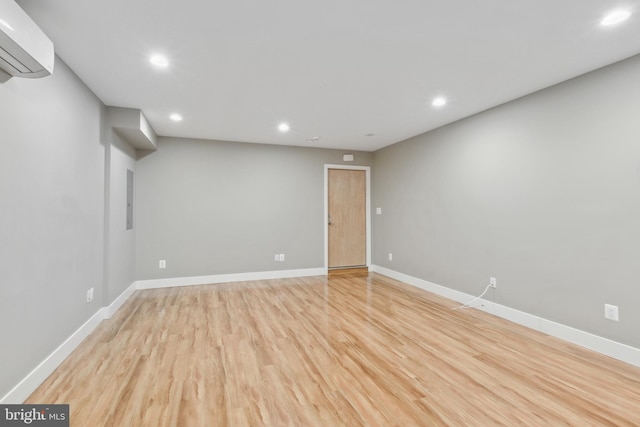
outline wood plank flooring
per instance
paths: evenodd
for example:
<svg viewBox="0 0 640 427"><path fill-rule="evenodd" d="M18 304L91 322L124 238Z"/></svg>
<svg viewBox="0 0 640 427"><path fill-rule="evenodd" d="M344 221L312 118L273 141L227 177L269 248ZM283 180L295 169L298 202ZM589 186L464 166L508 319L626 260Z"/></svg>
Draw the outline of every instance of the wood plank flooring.
<svg viewBox="0 0 640 427"><path fill-rule="evenodd" d="M373 273L364 275L303 278L137 291L112 319L104 321L29 399L27 403L70 403L72 427L107 426L404 426L640 426L640 369L472 309L451 311L459 304Z"/></svg>

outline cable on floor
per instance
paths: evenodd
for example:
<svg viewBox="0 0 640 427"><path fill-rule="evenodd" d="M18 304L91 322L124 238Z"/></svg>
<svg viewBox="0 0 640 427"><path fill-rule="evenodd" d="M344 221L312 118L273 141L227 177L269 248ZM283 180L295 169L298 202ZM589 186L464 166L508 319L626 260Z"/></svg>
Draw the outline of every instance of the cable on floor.
<svg viewBox="0 0 640 427"><path fill-rule="evenodd" d="M489 284L481 294L470 301L464 304L457 307L452 308L452 310L456 310L469 308L473 308L472 304L482 298L492 286Z"/></svg>

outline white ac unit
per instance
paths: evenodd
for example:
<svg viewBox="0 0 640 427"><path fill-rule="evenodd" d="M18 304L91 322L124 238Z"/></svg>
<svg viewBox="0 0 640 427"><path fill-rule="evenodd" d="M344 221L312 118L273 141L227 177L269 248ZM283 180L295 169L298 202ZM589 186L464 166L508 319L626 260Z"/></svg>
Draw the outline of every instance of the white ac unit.
<svg viewBox="0 0 640 427"><path fill-rule="evenodd" d="M54 48L52 42L21 8L17 4L14 0L0 0L0 68L11 76L33 78L49 76L53 72L54 60Z"/></svg>

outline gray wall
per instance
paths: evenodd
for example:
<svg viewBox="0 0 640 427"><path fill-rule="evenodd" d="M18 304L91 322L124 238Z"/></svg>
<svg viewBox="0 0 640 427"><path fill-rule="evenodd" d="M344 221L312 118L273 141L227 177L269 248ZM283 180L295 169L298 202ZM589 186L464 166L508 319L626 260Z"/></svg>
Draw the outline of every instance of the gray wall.
<svg viewBox="0 0 640 427"><path fill-rule="evenodd" d="M104 158L101 123L104 115L104 106L62 62L56 59L55 72L51 77L35 80L14 78L0 85L0 237L0 365L0 397L5 394L99 309L102 300L103 276ZM86 303L86 290L95 287L95 300L90 305Z"/></svg>
<svg viewBox="0 0 640 427"><path fill-rule="evenodd" d="M491 275L497 278L498 288L487 296L498 303L640 348L640 138L640 56L627 60L376 152L373 171L373 204L383 208L383 216L373 216L374 263L401 272L470 294L481 294ZM620 323L603 319L604 302L620 306ZM387 261L391 251L394 261Z"/></svg>
<svg viewBox="0 0 640 427"><path fill-rule="evenodd" d="M343 151L306 148L170 138L160 138L157 151L139 160L137 166L136 279L150 279L324 267L324 163L342 164ZM370 165L372 153L355 152L355 165ZM274 262L275 253L285 253L286 262ZM160 270L157 264L160 259L167 260L167 269Z"/></svg>
<svg viewBox="0 0 640 427"><path fill-rule="evenodd" d="M105 234L109 238L105 240L105 265L109 267L105 269L105 282L104 300L105 306L110 304L135 281L135 211L134 215L134 229L126 230L126 206L127 170L133 171L135 179L137 151L120 138L112 129L108 127L107 131L109 135L107 147L106 164L107 175L105 179L108 185L105 191L105 209L106 213Z"/></svg>

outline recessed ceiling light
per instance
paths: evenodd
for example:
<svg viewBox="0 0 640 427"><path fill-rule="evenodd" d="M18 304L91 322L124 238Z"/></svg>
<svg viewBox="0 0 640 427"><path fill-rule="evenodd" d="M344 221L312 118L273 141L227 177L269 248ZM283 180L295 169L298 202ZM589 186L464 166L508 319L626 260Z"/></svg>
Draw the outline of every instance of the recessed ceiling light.
<svg viewBox="0 0 640 427"><path fill-rule="evenodd" d="M285 133L289 131L290 130L290 126L286 123L283 122L278 125L278 130L283 133Z"/></svg>
<svg viewBox="0 0 640 427"><path fill-rule="evenodd" d="M443 97L436 97L432 102L432 106L436 107L440 107L445 105L447 103L447 99Z"/></svg>
<svg viewBox="0 0 640 427"><path fill-rule="evenodd" d="M168 66L169 64L168 60L165 56L161 55L154 55L149 58L150 63L157 67L164 68Z"/></svg>
<svg viewBox="0 0 640 427"><path fill-rule="evenodd" d="M601 21L600 24L603 26L609 26L617 24L622 22L629 18L631 14L631 12L627 10L615 10L606 15Z"/></svg>
<svg viewBox="0 0 640 427"><path fill-rule="evenodd" d="M170 119L173 121L178 122L183 120L183 118L180 114L176 113L174 113L170 115Z"/></svg>

